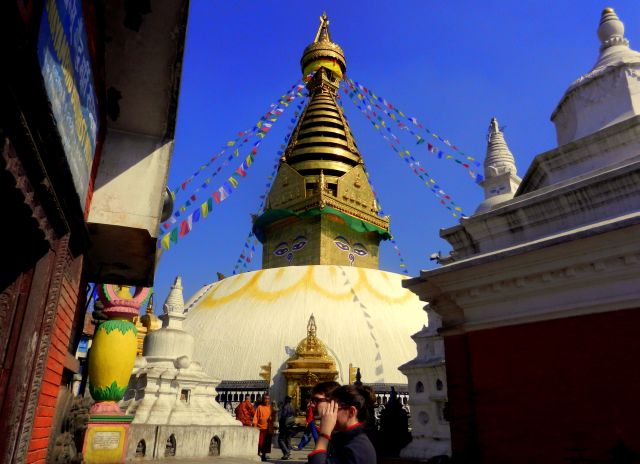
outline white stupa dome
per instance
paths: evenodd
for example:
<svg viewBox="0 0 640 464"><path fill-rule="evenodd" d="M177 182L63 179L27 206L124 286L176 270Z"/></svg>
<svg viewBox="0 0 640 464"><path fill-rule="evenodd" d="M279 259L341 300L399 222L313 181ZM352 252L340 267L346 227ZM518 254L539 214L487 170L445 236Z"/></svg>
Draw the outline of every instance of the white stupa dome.
<svg viewBox="0 0 640 464"><path fill-rule="evenodd" d="M364 383L395 383L406 384L407 380L397 367L416 357L416 347L410 336L419 331L427 322L424 303L401 285L402 275L373 269L331 265L308 265L267 269L235 275L204 287L187 302L184 326L195 338L194 360L200 362L207 373L222 380L249 380L259 378L260 367L272 362L272 394L284 395L286 381L280 372L306 334L307 322L313 313L317 324L317 336L335 359L340 384L348 382L349 364L359 367Z"/></svg>

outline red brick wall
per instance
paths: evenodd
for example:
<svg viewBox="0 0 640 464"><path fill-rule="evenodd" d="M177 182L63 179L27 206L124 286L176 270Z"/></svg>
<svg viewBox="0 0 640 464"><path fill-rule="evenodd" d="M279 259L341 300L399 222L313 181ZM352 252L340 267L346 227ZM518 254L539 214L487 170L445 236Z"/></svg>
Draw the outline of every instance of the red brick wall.
<svg viewBox="0 0 640 464"><path fill-rule="evenodd" d="M26 463L45 463L50 437L53 431L52 427L58 393L61 386L63 371L73 331L76 309L83 310L79 307L81 287L82 257L79 257L70 265L62 281L62 286L44 374L28 453L26 459Z"/></svg>
<svg viewBox="0 0 640 464"><path fill-rule="evenodd" d="M453 450L458 462L521 463L613 462L613 448L621 440L640 457L640 338L637 331L640 326L640 309L611 312L480 331L445 337L445 343Z"/></svg>

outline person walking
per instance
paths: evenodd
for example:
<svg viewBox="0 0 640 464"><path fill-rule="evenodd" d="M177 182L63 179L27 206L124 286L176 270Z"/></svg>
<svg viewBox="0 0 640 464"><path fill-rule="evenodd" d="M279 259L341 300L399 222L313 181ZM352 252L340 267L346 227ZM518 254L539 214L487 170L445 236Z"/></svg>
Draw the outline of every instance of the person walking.
<svg viewBox="0 0 640 464"><path fill-rule="evenodd" d="M271 450L273 428L272 409L269 394L264 394L262 404L257 407L253 420L253 425L259 429L260 435L259 433L258 453L261 457L261 461L267 461L267 455Z"/></svg>
<svg viewBox="0 0 640 464"><path fill-rule="evenodd" d="M250 395L245 395L244 401L237 406L235 410L236 419L240 421L244 426L251 426L255 411L250 399Z"/></svg>
<svg viewBox="0 0 640 464"><path fill-rule="evenodd" d="M300 450L309 442L312 435L314 439L314 443L317 443L318 437L316 424L314 418L318 411L318 407L322 402L327 402L329 396L333 390L334 390L341 385L335 381L325 381L317 384L312 388L310 401L309 405L311 409L307 408L306 428L297 449Z"/></svg>
<svg viewBox="0 0 640 464"><path fill-rule="evenodd" d="M291 403L292 399L290 396L286 396L279 415L279 423L278 444L283 453L282 460L286 460L290 458L290 454L292 449L291 442L291 436L295 421L295 413Z"/></svg>
<svg viewBox="0 0 640 464"><path fill-rule="evenodd" d="M307 400L306 419L306 425L305 430L301 439L297 447L298 450L302 450L311 439L312 436L316 444L318 439L318 434L317 427L315 421L313 403L311 399Z"/></svg>
<svg viewBox="0 0 640 464"><path fill-rule="evenodd" d="M334 390L331 394L329 402L324 402L318 406L320 418L320 428L319 437L314 450L308 456L308 464L371 464L377 462L376 452L364 429L364 423L367 419L368 412L375 403L376 399L372 390L366 386L345 385Z"/></svg>

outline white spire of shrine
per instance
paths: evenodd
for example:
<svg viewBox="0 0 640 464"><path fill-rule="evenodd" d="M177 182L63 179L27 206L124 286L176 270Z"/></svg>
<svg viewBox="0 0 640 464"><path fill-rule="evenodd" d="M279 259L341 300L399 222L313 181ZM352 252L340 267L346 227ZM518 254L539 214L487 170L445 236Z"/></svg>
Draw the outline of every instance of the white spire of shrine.
<svg viewBox="0 0 640 464"><path fill-rule="evenodd" d="M163 309L164 314L160 317L163 321L163 327L175 328L181 330L182 330L182 322L186 316L184 313L184 303L183 290L181 282L181 277L177 276L164 304Z"/></svg>
<svg viewBox="0 0 640 464"><path fill-rule="evenodd" d="M489 129L487 137L488 142L484 164L484 172L485 178L493 177L506 172L512 172L516 176L517 170L514 158L505 140L504 135L499 127L497 119L493 117L490 123Z"/></svg>
<svg viewBox="0 0 640 464"><path fill-rule="evenodd" d="M497 120L494 116L491 120L487 136L487 149L484 164L484 171L485 179L480 184L484 190L485 200L477 207L476 214L482 213L491 210L501 203L512 198L521 182L521 180L517 175L517 169L514 158L507 144L503 133L498 124Z"/></svg>

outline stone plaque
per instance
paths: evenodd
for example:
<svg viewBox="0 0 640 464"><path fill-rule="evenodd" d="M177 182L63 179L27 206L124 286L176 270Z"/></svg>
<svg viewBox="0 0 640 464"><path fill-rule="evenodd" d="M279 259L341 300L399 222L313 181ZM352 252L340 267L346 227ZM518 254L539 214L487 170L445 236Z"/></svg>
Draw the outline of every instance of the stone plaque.
<svg viewBox="0 0 640 464"><path fill-rule="evenodd" d="M92 446L94 450L99 450L118 449L120 441L121 433L117 431L96 431L93 436L92 442Z"/></svg>

